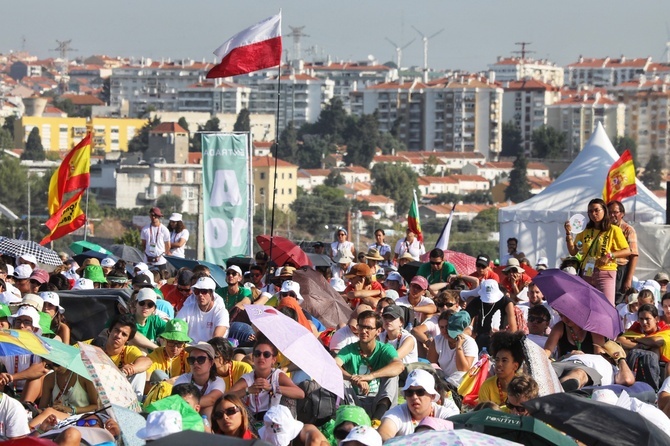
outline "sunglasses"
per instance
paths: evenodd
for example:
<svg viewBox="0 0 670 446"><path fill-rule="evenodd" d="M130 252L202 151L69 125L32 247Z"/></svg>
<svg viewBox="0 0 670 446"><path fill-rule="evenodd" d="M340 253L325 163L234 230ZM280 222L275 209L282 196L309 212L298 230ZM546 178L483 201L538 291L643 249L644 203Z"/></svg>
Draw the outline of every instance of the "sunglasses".
<svg viewBox="0 0 670 446"><path fill-rule="evenodd" d="M281 297L285 297L290 296L295 298L296 297L297 297L295 293L293 292L281 292L280 295Z"/></svg>
<svg viewBox="0 0 670 446"><path fill-rule="evenodd" d="M528 318L528 322L539 323L548 322L548 320L542 317L530 316Z"/></svg>
<svg viewBox="0 0 670 446"><path fill-rule="evenodd" d="M230 417L236 414L237 413L242 412L240 408L236 406L234 406L222 410L218 410L213 413L212 418L215 420L223 419L224 415Z"/></svg>
<svg viewBox="0 0 670 446"><path fill-rule="evenodd" d="M268 351L266 351L254 350L253 355L256 358L258 358L262 356L267 359L273 356L274 356L272 352Z"/></svg>
<svg viewBox="0 0 670 446"><path fill-rule="evenodd" d="M189 287L181 287L177 286L177 290L182 293L190 292L191 290L191 288Z"/></svg>
<svg viewBox="0 0 670 446"><path fill-rule="evenodd" d="M511 411L522 413L528 412L526 408L520 405L515 405L510 403L508 399L505 402L505 406Z"/></svg>
<svg viewBox="0 0 670 446"><path fill-rule="evenodd" d="M167 340L169 341L166 341L167 346L178 348L182 348L184 347L186 343L185 342L177 341L173 341Z"/></svg>
<svg viewBox="0 0 670 446"><path fill-rule="evenodd" d="M454 303L456 302L447 302L439 306L441 307L445 307L450 308L458 304Z"/></svg>
<svg viewBox="0 0 670 446"><path fill-rule="evenodd" d="M91 418L93 419L81 419L77 420L76 425L76 426L81 427L92 427L97 426L103 424L97 419Z"/></svg>
<svg viewBox="0 0 670 446"><path fill-rule="evenodd" d="M188 356L187 361L189 365L193 365L196 363L200 365L204 364L209 358L208 356L199 356L197 357L189 357Z"/></svg>
<svg viewBox="0 0 670 446"><path fill-rule="evenodd" d="M233 271L230 271L226 272L227 277L228 276L232 276L230 275L234 276L238 274L237 272Z"/></svg>
<svg viewBox="0 0 670 446"><path fill-rule="evenodd" d="M441 261L430 261L431 266L432 265L436 265L437 266L442 265L443 262Z"/></svg>
<svg viewBox="0 0 670 446"><path fill-rule="evenodd" d="M372 331L377 329L376 327L361 325L359 325L358 328L359 331Z"/></svg>
<svg viewBox="0 0 670 446"><path fill-rule="evenodd" d="M425 389L421 388L419 389L409 389L404 391L405 398L410 397L411 397L415 395L418 397L422 397L426 395L427 393Z"/></svg>
<svg viewBox="0 0 670 446"><path fill-rule="evenodd" d="M153 302L149 300L145 300L143 301L137 302L137 306L138 305L141 307L145 307L152 308L156 306L157 305Z"/></svg>
<svg viewBox="0 0 670 446"><path fill-rule="evenodd" d="M333 434L336 439L341 440L345 439L348 435L349 433L350 432L345 429L338 429L334 430Z"/></svg>
<svg viewBox="0 0 670 446"><path fill-rule="evenodd" d="M210 292L211 291L207 289L203 289L193 288L193 293L196 295L205 294L209 294Z"/></svg>

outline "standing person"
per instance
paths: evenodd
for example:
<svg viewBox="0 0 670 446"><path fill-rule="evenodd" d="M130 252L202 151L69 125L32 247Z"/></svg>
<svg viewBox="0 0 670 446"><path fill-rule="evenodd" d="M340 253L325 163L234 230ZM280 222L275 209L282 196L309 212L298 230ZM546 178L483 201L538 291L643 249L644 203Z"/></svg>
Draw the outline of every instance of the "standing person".
<svg viewBox="0 0 670 446"><path fill-rule="evenodd" d="M617 265L616 259L629 257L631 252L622 230L617 226L612 224L605 201L597 198L591 200L588 205L588 214L589 220L584 231L578 234L574 241L571 232L572 228L569 221L565 222L567 248L570 254L574 256L579 253L583 256L580 266L582 278L604 294L613 306L615 306L616 278Z"/></svg>
<svg viewBox="0 0 670 446"><path fill-rule="evenodd" d="M200 277L196 283L192 287L194 299L187 301L184 306L177 314L177 318L182 319L188 323L189 328L188 335L196 342L204 342L214 337L225 337L229 327L229 315L223 303L223 299L216 298L214 293L216 286L214 280L209 277Z"/></svg>
<svg viewBox="0 0 670 446"><path fill-rule="evenodd" d="M456 275L457 273L454 265L444 260L444 250L437 248L430 251L430 261L422 264L417 271L416 275L421 276L427 279L429 284L442 283L448 282L451 275Z"/></svg>
<svg viewBox="0 0 670 446"><path fill-rule="evenodd" d="M140 235L142 246L142 250L145 255L145 259L148 266L154 266L162 270L166 269L167 262L165 255L171 255L170 232L167 227L162 224L160 220L163 216L161 210L157 207L152 207L149 214L151 223L143 228Z"/></svg>
<svg viewBox="0 0 670 446"><path fill-rule="evenodd" d="M407 228L405 237L397 241L394 252L394 260L396 261L406 253L410 254L413 260L418 260L425 252L425 246L418 239L416 234L409 228Z"/></svg>
<svg viewBox="0 0 670 446"><path fill-rule="evenodd" d="M173 213L169 219L168 229L170 232L170 255L181 258L185 258L185 250L189 237L189 232L186 228L182 220L182 213Z"/></svg>
<svg viewBox="0 0 670 446"><path fill-rule="evenodd" d="M349 256L352 258L356 258L357 253L355 247L353 243L347 240L348 234L347 230L341 227L336 231L337 240L331 243L330 257L335 260L338 256L343 255Z"/></svg>
<svg viewBox="0 0 670 446"><path fill-rule="evenodd" d="M612 224L618 226L622 231L629 245L630 253L629 257L620 257L616 259L617 268L616 279L616 297L615 301L619 303L623 302L625 292L632 287L632 282L639 256L638 252L637 235L635 229L629 224L624 221L625 211L623 204L619 201L610 201L607 206Z"/></svg>
<svg viewBox="0 0 670 446"><path fill-rule="evenodd" d="M375 230L374 234L375 238L375 243L369 245L368 249L376 249L378 252L384 259L381 264L383 266L388 266L391 264L392 252L391 247L385 241L385 234L384 230L379 228Z"/></svg>
<svg viewBox="0 0 670 446"><path fill-rule="evenodd" d="M507 265L510 258L515 258L519 260L525 257L525 253L517 251L518 247L518 239L513 237L507 239L506 243L508 252L503 256L501 260L501 264Z"/></svg>

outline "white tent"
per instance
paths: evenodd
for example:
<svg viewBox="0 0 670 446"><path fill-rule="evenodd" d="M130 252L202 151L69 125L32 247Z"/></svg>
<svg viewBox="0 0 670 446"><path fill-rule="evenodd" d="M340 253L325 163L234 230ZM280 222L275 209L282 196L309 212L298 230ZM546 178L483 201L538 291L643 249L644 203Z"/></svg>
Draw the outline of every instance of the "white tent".
<svg viewBox="0 0 670 446"><path fill-rule="evenodd" d="M564 223L573 215L579 213L587 217L588 202L594 198L601 198L604 183L610 167L619 157L599 122L594 132L584 148L570 165L552 184L539 194L521 203L500 209L499 213L500 233L500 255L506 254L506 240L511 237L519 239L518 250L524 252L534 265L539 257L548 257L550 267L558 267L561 258L568 255L565 239ZM646 279L667 262L667 249L659 249L659 244L667 248L667 244L653 239L658 236L658 229L663 228L662 234L670 234L670 228L661 226L665 219L665 205L637 179L638 195L622 200L626 211L625 221L633 224L639 234L640 243L651 243L655 246L641 246L641 253L636 276ZM645 237L643 226L654 233L653 237Z"/></svg>

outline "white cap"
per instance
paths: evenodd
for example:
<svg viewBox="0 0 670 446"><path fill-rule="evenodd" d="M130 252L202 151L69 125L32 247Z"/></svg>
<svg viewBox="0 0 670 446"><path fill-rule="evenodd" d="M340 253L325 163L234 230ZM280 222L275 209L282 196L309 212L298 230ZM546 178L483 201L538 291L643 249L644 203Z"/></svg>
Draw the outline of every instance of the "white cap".
<svg viewBox="0 0 670 446"><path fill-rule="evenodd" d="M19 303L22 301L21 297L9 291L5 291L5 292L0 293L0 304L4 304L8 305L12 304Z"/></svg>
<svg viewBox="0 0 670 446"><path fill-rule="evenodd" d="M138 292L136 296L136 300L137 302L141 302L147 300L149 300L155 303L156 303L157 299L157 295L155 291L151 288L143 288L138 291Z"/></svg>
<svg viewBox="0 0 670 446"><path fill-rule="evenodd" d="M47 292L43 292L39 293L39 295L42 299L45 302L49 303L54 306L58 308L58 312L62 314L66 310L61 306L60 305L60 301L59 296L57 293L49 291L45 291Z"/></svg>
<svg viewBox="0 0 670 446"><path fill-rule="evenodd" d="M30 265L24 264L22 264L17 266L14 270L13 277L16 279L29 279L33 271Z"/></svg>
<svg viewBox="0 0 670 446"><path fill-rule="evenodd" d="M27 305L19 307L18 311L14 314L8 318L13 326L14 321L17 317L24 316L29 316L32 320L32 327L39 329L41 333L40 322L40 317L37 309L31 306Z"/></svg>
<svg viewBox="0 0 670 446"><path fill-rule="evenodd" d="M330 279L330 284L333 289L337 292L339 293L343 292L346 288L346 285L343 279L335 277L334 277Z"/></svg>
<svg viewBox="0 0 670 446"><path fill-rule="evenodd" d="M180 213L172 213L170 217L169 216L169 221L182 221L182 214Z"/></svg>
<svg viewBox="0 0 670 446"><path fill-rule="evenodd" d="M385 297L391 298L392 300L396 301L399 297L398 291L390 289L389 290L385 290Z"/></svg>
<svg viewBox="0 0 670 446"><path fill-rule="evenodd" d="M380 435L377 430L370 426L359 425L353 428L348 434L344 440L342 440L340 444L343 445L347 443L356 441L366 446L382 446L382 439Z"/></svg>
<svg viewBox="0 0 670 446"><path fill-rule="evenodd" d="M194 285L192 285L192 288L201 289L211 290L213 292L216 288L216 284L214 280L212 278L208 277L200 277Z"/></svg>
<svg viewBox="0 0 670 446"><path fill-rule="evenodd" d="M577 275L577 272L575 268L571 266L569 266L564 268L561 270L571 275Z"/></svg>
<svg viewBox="0 0 670 446"><path fill-rule="evenodd" d="M141 274L147 277L152 286L156 288L157 284L154 279L154 273L149 270L144 270L137 274L137 275Z"/></svg>
<svg viewBox="0 0 670 446"><path fill-rule="evenodd" d="M240 267L236 265L233 265L226 268L226 271L232 270L234 271L241 276L243 275L242 271Z"/></svg>
<svg viewBox="0 0 670 446"><path fill-rule="evenodd" d="M175 410L164 410L149 413L146 420L146 426L140 429L136 434L138 438L145 440L156 440L162 438L171 434L181 432L183 429L181 413Z"/></svg>
<svg viewBox="0 0 670 446"><path fill-rule="evenodd" d="M101 267L111 268L112 266L113 268L116 263L116 261L115 261L110 257L106 257L108 258L104 258L101 262Z"/></svg>
<svg viewBox="0 0 670 446"><path fill-rule="evenodd" d="M20 255L19 259L23 260L23 261L31 263L37 265L37 263L38 263L36 258L33 254L25 253L21 255Z"/></svg>
<svg viewBox="0 0 670 446"><path fill-rule="evenodd" d="M7 276L13 276L14 274L14 269L13 265L8 264L6 265L7 269Z"/></svg>
<svg viewBox="0 0 670 446"><path fill-rule="evenodd" d="M292 440L298 436L304 425L303 423L293 418L289 409L285 406L281 405L277 405L270 408L265 414L263 418L264 424L258 431L260 439L276 446L288 446Z"/></svg>
<svg viewBox="0 0 670 446"><path fill-rule="evenodd" d="M282 283L280 293L294 292L297 300L299 304L302 304L304 300L300 292L300 284L292 280L287 280Z"/></svg>
<svg viewBox="0 0 670 446"><path fill-rule="evenodd" d="M94 284L92 280L85 278L80 278L75 281L73 288L71 289L73 290L90 290L94 289Z"/></svg>
<svg viewBox="0 0 670 446"><path fill-rule="evenodd" d="M433 396L433 401L437 401L440 395L435 388L435 380L433 376L430 372L420 369L416 369L409 373L406 380L405 385L402 390L405 391L412 387L419 387L423 388L426 392Z"/></svg>
<svg viewBox="0 0 670 446"><path fill-rule="evenodd" d="M548 267L548 261L547 257L540 257L538 260L536 265L539 266L541 265L542 266Z"/></svg>
<svg viewBox="0 0 670 446"><path fill-rule="evenodd" d="M390 272L386 278L386 281L398 281L401 285L403 282L403 277L397 272Z"/></svg>
<svg viewBox="0 0 670 446"><path fill-rule="evenodd" d="M135 264L133 270L139 270L139 272L148 271L148 269L149 269L147 264L143 262L140 262Z"/></svg>

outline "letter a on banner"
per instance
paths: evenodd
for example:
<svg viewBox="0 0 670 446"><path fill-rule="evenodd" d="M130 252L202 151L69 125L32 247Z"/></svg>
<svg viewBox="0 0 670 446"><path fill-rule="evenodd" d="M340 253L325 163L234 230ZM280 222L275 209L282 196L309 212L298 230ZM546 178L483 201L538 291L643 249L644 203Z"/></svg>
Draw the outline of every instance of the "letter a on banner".
<svg viewBox="0 0 670 446"><path fill-rule="evenodd" d="M234 256L250 256L250 224L249 169L251 161L249 155L249 134L202 134L202 147L204 222L205 261L220 264L224 260Z"/></svg>

